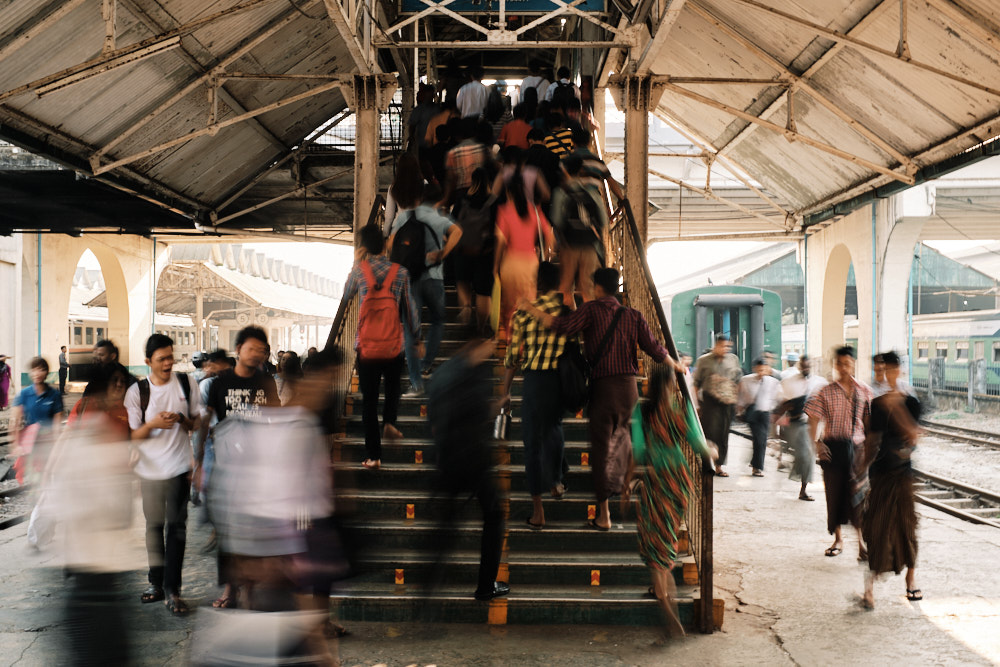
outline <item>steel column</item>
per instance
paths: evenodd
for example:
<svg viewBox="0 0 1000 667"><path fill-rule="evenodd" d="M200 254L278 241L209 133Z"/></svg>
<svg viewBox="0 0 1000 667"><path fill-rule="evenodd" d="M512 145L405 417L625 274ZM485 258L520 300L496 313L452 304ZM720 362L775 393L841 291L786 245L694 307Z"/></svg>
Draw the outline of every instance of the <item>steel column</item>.
<svg viewBox="0 0 1000 667"><path fill-rule="evenodd" d="M633 211L639 232L640 241L645 245L648 235L648 174L649 112L656 108L662 89L661 85L650 76L633 76L624 75L612 77L609 83L616 97L616 105L625 112L625 140L624 144L625 180L625 196L633 205Z"/></svg>

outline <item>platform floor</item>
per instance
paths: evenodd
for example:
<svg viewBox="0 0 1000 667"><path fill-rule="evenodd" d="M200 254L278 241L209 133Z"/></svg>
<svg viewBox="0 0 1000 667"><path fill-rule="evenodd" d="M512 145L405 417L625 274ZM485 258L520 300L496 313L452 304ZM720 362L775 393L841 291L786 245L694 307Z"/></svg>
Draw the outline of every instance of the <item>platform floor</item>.
<svg viewBox="0 0 1000 667"><path fill-rule="evenodd" d="M716 596L726 600L723 631L659 644L656 628L515 626L351 624L352 634L335 647L344 665L661 665L680 664L725 665L894 665L899 664L1000 665L1000 530L968 524L921 506L919 583L926 598L920 603L905 601L903 576L891 577L876 586L876 610L864 612L856 602L862 588L863 567L856 562L856 541L848 535L845 553L833 559L822 555L830 540L825 533L821 483L809 487L817 502L797 501L798 484L775 470L775 459L768 457L765 478L750 478L748 442L734 435L730 445L730 479L716 479ZM56 557L27 551L25 524L0 532L0 665L55 665L64 662L54 655L62 592ZM138 571L127 576L135 591L130 597L138 665L184 665L198 612L185 619L172 619L160 605L141 605L137 598L144 586L144 572ZM206 535L192 517L185 568L185 597L193 607L207 607L216 594L213 558L199 553ZM138 521L129 546L139 564L144 557Z"/></svg>

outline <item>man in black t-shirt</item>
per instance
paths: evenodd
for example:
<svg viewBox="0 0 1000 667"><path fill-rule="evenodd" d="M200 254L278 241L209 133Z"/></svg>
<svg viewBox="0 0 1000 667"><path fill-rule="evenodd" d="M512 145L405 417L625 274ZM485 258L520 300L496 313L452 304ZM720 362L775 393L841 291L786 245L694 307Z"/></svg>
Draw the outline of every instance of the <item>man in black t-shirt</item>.
<svg viewBox="0 0 1000 667"><path fill-rule="evenodd" d="M208 426L214 414L220 423L231 415L251 415L259 412L262 407L280 407L276 384L272 376L260 370L260 365L267 357L269 349L265 332L258 327L252 326L243 329L238 333L235 346L237 361L235 368L220 372L212 381L203 415L201 441L205 441ZM218 556L218 566L219 584L225 586L224 593L212 603L214 608L233 608L237 605L233 587L232 558L220 548ZM201 481L203 448L196 462L195 486L200 488ZM215 442L217 451L224 444L216 437Z"/></svg>

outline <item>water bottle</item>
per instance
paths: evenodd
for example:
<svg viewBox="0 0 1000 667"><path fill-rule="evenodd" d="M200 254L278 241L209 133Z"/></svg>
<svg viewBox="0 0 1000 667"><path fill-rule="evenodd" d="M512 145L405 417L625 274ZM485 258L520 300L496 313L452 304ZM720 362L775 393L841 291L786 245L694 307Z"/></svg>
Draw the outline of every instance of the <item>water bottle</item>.
<svg viewBox="0 0 1000 667"><path fill-rule="evenodd" d="M494 420L493 437L496 440L506 440L511 420L510 407L504 406Z"/></svg>

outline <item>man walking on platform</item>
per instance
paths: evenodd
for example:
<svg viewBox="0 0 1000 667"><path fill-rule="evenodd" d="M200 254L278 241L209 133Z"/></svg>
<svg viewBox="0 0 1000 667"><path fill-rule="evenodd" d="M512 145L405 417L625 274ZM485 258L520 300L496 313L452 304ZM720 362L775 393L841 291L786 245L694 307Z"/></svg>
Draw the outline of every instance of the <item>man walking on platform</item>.
<svg viewBox="0 0 1000 667"><path fill-rule="evenodd" d="M740 379L742 372L738 357L731 353L731 344L728 336L721 334L716 337L713 349L708 353L699 357L696 363L694 375L694 385L700 392L699 400L701 421L706 438L717 446L720 453L715 465L717 476L725 477L729 476L722 467L727 461L729 432L733 418L734 406L737 400L737 390L736 381Z"/></svg>
<svg viewBox="0 0 1000 667"><path fill-rule="evenodd" d="M680 364L670 358L665 348L657 341L641 313L634 309L620 305L618 300L619 272L612 268L601 268L594 272L594 300L585 303L571 314L556 317L543 311L524 299L518 305L520 309L528 312L541 321L544 326L564 336L583 332L586 355L592 367L588 413L590 436L590 461L598 510L596 518L588 522L591 527L600 531L608 531L612 525L609 508L609 497L622 493L631 462L631 417L638 395L635 376L638 372L637 346L656 361L673 365L678 372L684 372Z"/></svg>
<svg viewBox="0 0 1000 667"><path fill-rule="evenodd" d="M60 346L60 354L58 355L59 367L58 371L59 385L59 390L61 395L65 395L66 393L65 389L68 377L68 373L71 366L68 362L67 357L67 350L66 346Z"/></svg>
<svg viewBox="0 0 1000 667"><path fill-rule="evenodd" d="M827 384L826 380L812 373L810 357L804 354L798 360L798 368L782 380L778 398L780 406L776 413L788 415L788 424L783 430L794 457L790 478L801 483L798 499L806 501L814 500L807 492L807 486L811 481L814 468L815 455L809 433L809 419L805 412L805 406L808 400Z"/></svg>
<svg viewBox="0 0 1000 667"><path fill-rule="evenodd" d="M774 408L780 384L771 374L771 368L762 357L754 361L754 373L744 376L739 383L737 410L742 414L752 433L753 451L751 463L753 477L763 477L767 439L771 423L771 413Z"/></svg>
<svg viewBox="0 0 1000 667"><path fill-rule="evenodd" d="M859 506L864 499L863 475L856 475L855 462L862 457L865 438L865 421L870 413L872 391L854 378L855 354L853 347L845 346L836 350L835 359L836 381L822 388L806 405L805 411L809 418L810 433L823 473L827 505L827 523L830 534L834 535L834 544L825 551L826 556L838 556L843 550L841 524L852 523L857 531L859 543L859 559L867 559L867 554L861 535Z"/></svg>
<svg viewBox="0 0 1000 667"><path fill-rule="evenodd" d="M182 565L186 543L187 504L189 499L191 464L190 433L197 427L200 408L200 395L193 379L186 374L172 372L174 361L172 339L162 334L152 334L147 341L145 351L149 377L130 386L124 398L132 440L136 445L137 460L134 470L140 481L143 512L146 522L146 546L149 564L149 588L140 596L143 604L163 600L172 614L181 615L189 610L180 598Z"/></svg>

